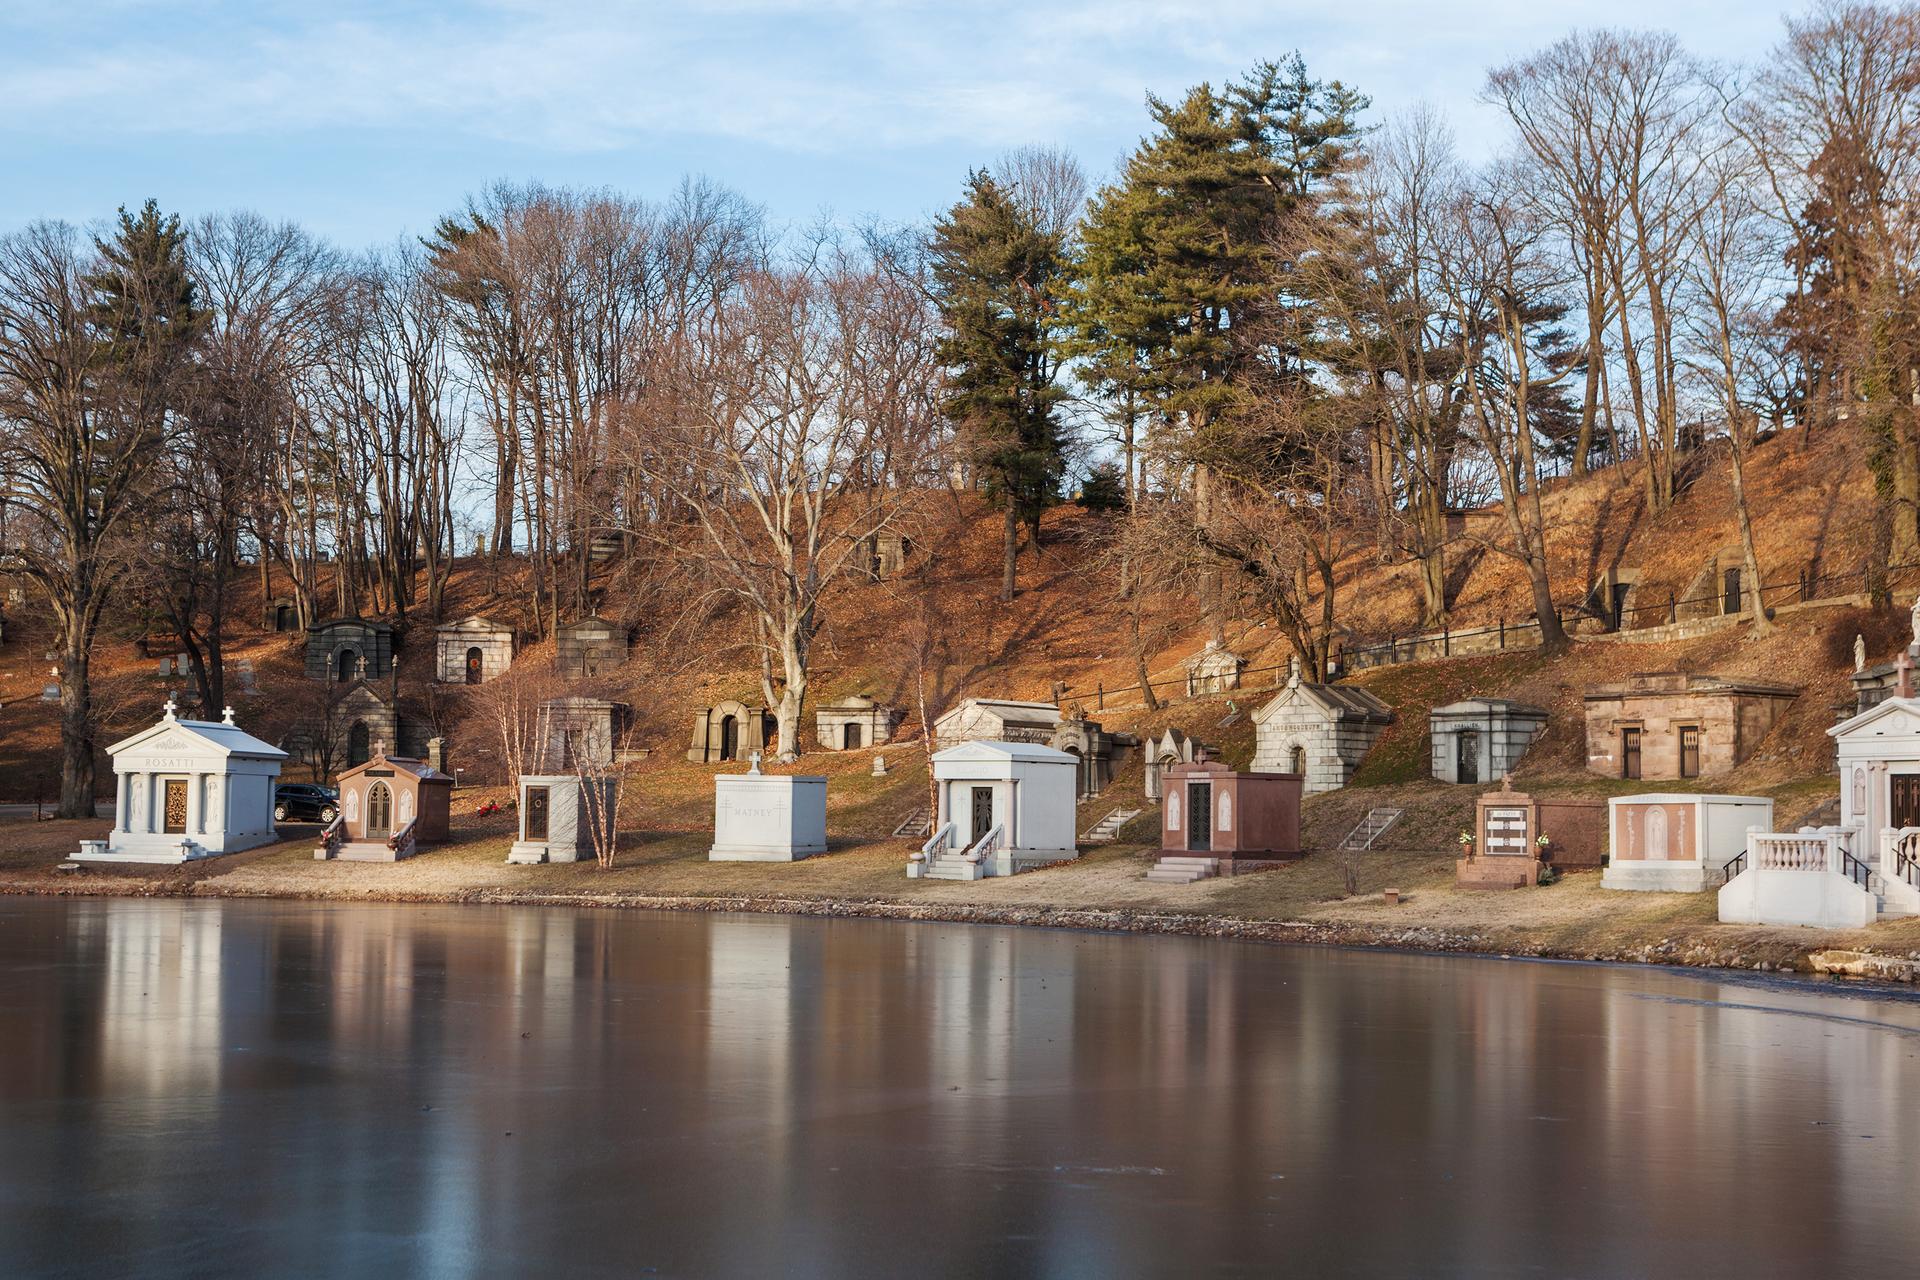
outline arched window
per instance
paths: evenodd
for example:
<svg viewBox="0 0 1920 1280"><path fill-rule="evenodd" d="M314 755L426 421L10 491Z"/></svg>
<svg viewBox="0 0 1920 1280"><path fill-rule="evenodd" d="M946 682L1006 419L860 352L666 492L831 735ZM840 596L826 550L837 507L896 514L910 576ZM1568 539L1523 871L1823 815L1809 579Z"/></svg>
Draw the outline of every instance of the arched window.
<svg viewBox="0 0 1920 1280"><path fill-rule="evenodd" d="M465 659L465 684L476 685L482 682L483 660L482 650L478 646L468 648Z"/></svg>
<svg viewBox="0 0 1920 1280"><path fill-rule="evenodd" d="M349 729L347 747L347 765L352 766L364 763L370 758L370 729L364 721L355 721Z"/></svg>
<svg viewBox="0 0 1920 1280"><path fill-rule="evenodd" d="M1233 828L1232 801L1232 793L1222 788L1218 793L1217 806L1217 816L1216 827L1222 832L1231 832Z"/></svg>
<svg viewBox="0 0 1920 1280"><path fill-rule="evenodd" d="M1302 775L1306 772L1307 762L1307 755L1304 746L1295 744L1291 749L1289 763L1289 772Z"/></svg>
<svg viewBox="0 0 1920 1280"><path fill-rule="evenodd" d="M367 837L384 837L392 834L392 791L385 782L375 782L368 791L366 833Z"/></svg>
<svg viewBox="0 0 1920 1280"><path fill-rule="evenodd" d="M338 681L345 682L356 678L359 673L360 659L358 651L349 645L336 651L336 677Z"/></svg>

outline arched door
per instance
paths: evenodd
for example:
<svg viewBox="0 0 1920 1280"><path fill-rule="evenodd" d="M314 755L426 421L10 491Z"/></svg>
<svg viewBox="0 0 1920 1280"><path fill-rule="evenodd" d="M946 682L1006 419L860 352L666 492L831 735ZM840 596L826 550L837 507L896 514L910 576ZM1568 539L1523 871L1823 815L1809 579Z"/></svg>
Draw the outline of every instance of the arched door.
<svg viewBox="0 0 1920 1280"><path fill-rule="evenodd" d="M720 759L724 761L737 759L738 751L739 723L735 716L729 715L722 718L720 738Z"/></svg>
<svg viewBox="0 0 1920 1280"><path fill-rule="evenodd" d="M342 647L336 654L336 677L339 682L347 682L357 677L359 669L359 655L357 650L350 647Z"/></svg>
<svg viewBox="0 0 1920 1280"><path fill-rule="evenodd" d="M385 782L374 782L368 791L366 834L368 838L384 838L392 834L392 791Z"/></svg>
<svg viewBox="0 0 1920 1280"><path fill-rule="evenodd" d="M275 631L280 632L288 632L295 629L295 611L292 605L281 604L276 607L275 614Z"/></svg>
<svg viewBox="0 0 1920 1280"><path fill-rule="evenodd" d="M370 758L370 733L365 721L355 721L349 729L347 749L347 765L352 766L364 763Z"/></svg>
<svg viewBox="0 0 1920 1280"><path fill-rule="evenodd" d="M1289 772L1302 775L1306 772L1307 758L1305 748L1296 744L1290 751Z"/></svg>
<svg viewBox="0 0 1920 1280"><path fill-rule="evenodd" d="M476 685L482 682L482 670L483 666L482 651L478 646L468 648L465 659L465 682L469 685Z"/></svg>

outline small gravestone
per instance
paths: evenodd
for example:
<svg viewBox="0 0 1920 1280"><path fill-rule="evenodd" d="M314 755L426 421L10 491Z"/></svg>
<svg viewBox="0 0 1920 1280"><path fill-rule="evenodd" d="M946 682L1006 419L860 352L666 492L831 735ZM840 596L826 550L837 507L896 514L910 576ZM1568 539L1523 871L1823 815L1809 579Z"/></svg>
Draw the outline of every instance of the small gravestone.
<svg viewBox="0 0 1920 1280"><path fill-rule="evenodd" d="M251 661L242 659L236 663L236 675L240 688L240 692L246 695L257 695L259 691L256 683L253 665Z"/></svg>
<svg viewBox="0 0 1920 1280"><path fill-rule="evenodd" d="M56 683L50 683L43 687L41 698L43 702L59 702L61 698L60 686Z"/></svg>
<svg viewBox="0 0 1920 1280"><path fill-rule="evenodd" d="M173 659L169 658L162 658L158 660L158 674L162 677L166 677L173 674Z"/></svg>
<svg viewBox="0 0 1920 1280"><path fill-rule="evenodd" d="M876 755L872 763L871 776L884 777L888 775L889 769L884 756Z"/></svg>

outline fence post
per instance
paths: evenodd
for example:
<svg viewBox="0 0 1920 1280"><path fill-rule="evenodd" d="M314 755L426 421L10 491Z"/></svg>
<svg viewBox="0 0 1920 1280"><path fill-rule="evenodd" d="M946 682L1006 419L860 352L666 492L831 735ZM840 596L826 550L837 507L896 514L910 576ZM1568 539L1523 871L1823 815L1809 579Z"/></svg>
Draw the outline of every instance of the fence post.
<svg viewBox="0 0 1920 1280"><path fill-rule="evenodd" d="M1669 624L1677 623L1677 598L1674 591L1670 589L1669 596Z"/></svg>
<svg viewBox="0 0 1920 1280"><path fill-rule="evenodd" d="M1504 650L1506 646L1506 621L1503 614L1499 620L1499 648Z"/></svg>
<svg viewBox="0 0 1920 1280"><path fill-rule="evenodd" d="M1104 709L1104 684L1102 682L1097 685L1097 708Z"/></svg>
<svg viewBox="0 0 1920 1280"><path fill-rule="evenodd" d="M1448 622L1443 622L1443 656L1451 657L1450 636L1450 621Z"/></svg>

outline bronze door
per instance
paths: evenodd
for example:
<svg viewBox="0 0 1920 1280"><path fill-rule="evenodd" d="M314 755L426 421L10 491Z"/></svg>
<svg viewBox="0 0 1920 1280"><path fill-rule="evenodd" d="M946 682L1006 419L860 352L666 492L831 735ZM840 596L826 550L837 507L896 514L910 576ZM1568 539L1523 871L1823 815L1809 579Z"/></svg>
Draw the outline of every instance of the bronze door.
<svg viewBox="0 0 1920 1280"><path fill-rule="evenodd" d="M1211 800L1211 784L1206 782L1190 782L1187 787L1188 797L1188 836L1187 847L1190 851L1207 852L1211 850L1212 809Z"/></svg>
<svg viewBox="0 0 1920 1280"><path fill-rule="evenodd" d="M1681 777L1697 777L1700 771L1700 729L1696 726L1682 726L1679 731L1679 745L1680 751L1679 772Z"/></svg>
<svg viewBox="0 0 1920 1280"><path fill-rule="evenodd" d="M1622 779L1636 780L1641 777L1641 728L1625 728L1621 731Z"/></svg>
<svg viewBox="0 0 1920 1280"><path fill-rule="evenodd" d="M1894 828L1920 827L1920 775L1908 774L1889 775L1891 810L1888 823Z"/></svg>
<svg viewBox="0 0 1920 1280"><path fill-rule="evenodd" d="M738 722L735 716L729 715L722 719L719 758L724 761L736 759L738 752Z"/></svg>
<svg viewBox="0 0 1920 1280"><path fill-rule="evenodd" d="M528 840L544 840L548 838L549 826L549 789L545 787L533 787L527 791L526 836Z"/></svg>
<svg viewBox="0 0 1920 1280"><path fill-rule="evenodd" d="M385 782L375 782L368 792L366 836L384 838L392 834L392 791Z"/></svg>
<svg viewBox="0 0 1920 1280"><path fill-rule="evenodd" d="M473 647L467 650L465 662L465 684L476 685L482 683L482 675L483 665L481 648Z"/></svg>
<svg viewBox="0 0 1920 1280"><path fill-rule="evenodd" d="M858 723L848 723L843 726L843 749L854 750L862 747L862 726Z"/></svg>
<svg viewBox="0 0 1920 1280"><path fill-rule="evenodd" d="M186 779L171 778L163 780L163 832L169 834L184 834L187 830L187 811L188 783Z"/></svg>
<svg viewBox="0 0 1920 1280"><path fill-rule="evenodd" d="M971 789L971 835L970 844L977 843L989 833L993 824L993 792L991 787L976 786Z"/></svg>

